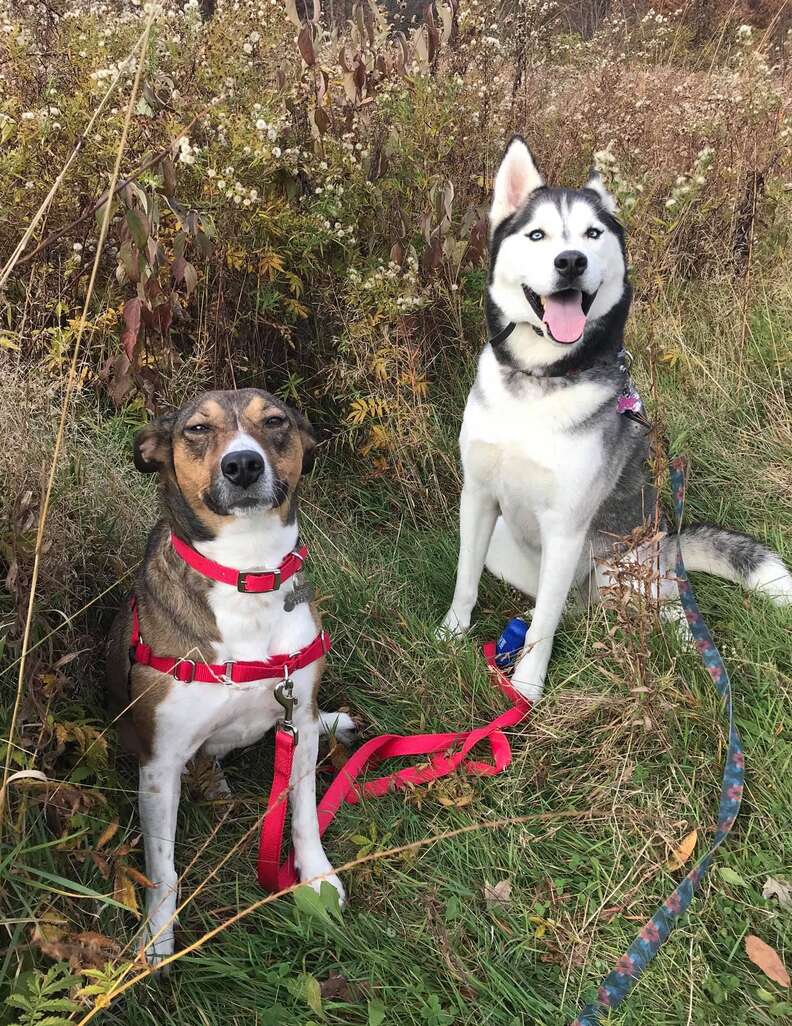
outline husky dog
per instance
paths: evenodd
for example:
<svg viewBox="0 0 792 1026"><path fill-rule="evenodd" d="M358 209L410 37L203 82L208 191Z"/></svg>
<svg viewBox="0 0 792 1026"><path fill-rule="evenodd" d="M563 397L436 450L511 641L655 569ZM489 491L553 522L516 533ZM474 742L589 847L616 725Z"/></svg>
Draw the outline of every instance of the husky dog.
<svg viewBox="0 0 792 1026"><path fill-rule="evenodd" d="M496 177L490 217L491 249L486 316L491 339L480 355L477 374L466 404L460 438L464 480L460 508L460 547L455 592L440 632L456 634L468 629L483 566L536 600L532 621L512 683L529 701L541 697L555 632L570 590L576 585L590 595L611 582L602 560L613 552L614 540L630 534L654 512L656 496L643 464L649 453L646 427L619 412L630 384L622 341L631 298L622 228L616 217L616 203L595 172L580 190L547 187L524 141L516 136L509 144ZM792 577L778 556L748 536L704 525L689 527L680 537L687 569L713 573L763 593L778 604L792 603ZM633 555L659 563L658 600L675 602L674 616L681 614L666 538L649 553Z"/></svg>

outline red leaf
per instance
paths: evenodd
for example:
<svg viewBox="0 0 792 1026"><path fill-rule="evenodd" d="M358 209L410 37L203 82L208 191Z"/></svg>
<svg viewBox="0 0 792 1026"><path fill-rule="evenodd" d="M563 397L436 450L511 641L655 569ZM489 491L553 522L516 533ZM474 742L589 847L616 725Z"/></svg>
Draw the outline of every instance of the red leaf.
<svg viewBox="0 0 792 1026"><path fill-rule="evenodd" d="M123 315L125 326L121 336L121 340L124 351L130 363L132 362L141 326L142 302L138 297L127 301L124 306Z"/></svg>
<svg viewBox="0 0 792 1026"><path fill-rule="evenodd" d="M304 61L310 68L314 65L316 61L313 43L313 33L310 24L304 24L301 29L297 39L297 44Z"/></svg>

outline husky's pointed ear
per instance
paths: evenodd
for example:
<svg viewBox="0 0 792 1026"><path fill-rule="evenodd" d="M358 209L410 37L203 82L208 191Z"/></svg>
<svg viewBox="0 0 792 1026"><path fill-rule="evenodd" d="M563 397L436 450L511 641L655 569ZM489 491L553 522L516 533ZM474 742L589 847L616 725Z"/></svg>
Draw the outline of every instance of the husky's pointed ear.
<svg viewBox="0 0 792 1026"><path fill-rule="evenodd" d="M544 185L544 180L537 168L529 148L520 136L514 136L509 143L497 173L494 186L493 198L490 214L490 227L493 232L506 218L514 213L522 206L533 191Z"/></svg>
<svg viewBox="0 0 792 1026"><path fill-rule="evenodd" d="M607 212L612 215L616 215L618 208L616 200L610 192L606 188L599 172L593 167L589 173L589 177L584 188L596 193L602 205Z"/></svg>

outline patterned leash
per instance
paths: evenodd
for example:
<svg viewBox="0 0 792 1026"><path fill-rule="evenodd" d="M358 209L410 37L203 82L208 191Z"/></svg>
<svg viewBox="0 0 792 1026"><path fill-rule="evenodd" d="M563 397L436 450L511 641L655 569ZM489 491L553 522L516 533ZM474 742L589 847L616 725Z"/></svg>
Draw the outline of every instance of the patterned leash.
<svg viewBox="0 0 792 1026"><path fill-rule="evenodd" d="M596 1000L583 1008L570 1026L596 1026L602 1016L622 1003L648 964L655 956L680 918L687 910L717 850L731 831L741 805L744 782L744 754L740 737L734 724L731 682L727 670L701 614L682 559L681 548L677 539L676 573L681 601L698 652L720 696L725 699L729 728L728 752L722 780L718 824L712 846L641 930L635 941L619 959L613 971L607 975L600 986ZM671 461L670 473L678 533L681 528L685 493L685 468L683 460L678 456Z"/></svg>

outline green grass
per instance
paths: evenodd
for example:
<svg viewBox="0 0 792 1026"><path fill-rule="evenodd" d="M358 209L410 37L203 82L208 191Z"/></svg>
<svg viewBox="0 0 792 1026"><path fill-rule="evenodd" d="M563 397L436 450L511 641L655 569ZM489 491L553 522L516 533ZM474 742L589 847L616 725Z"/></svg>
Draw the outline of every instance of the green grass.
<svg viewBox="0 0 792 1026"><path fill-rule="evenodd" d="M514 762L494 780L458 775L431 786L342 809L325 840L330 859L340 865L362 852L399 846L477 823L482 829L360 866L344 875L350 901L341 919L299 908L291 897L266 906L175 964L171 977L141 981L99 1017L104 1023L145 1024L377 1024L406 1026L560 1024L567 1023L681 875L664 868L669 853L691 829L699 829L699 852L714 824L725 743L723 712L703 668L668 629L651 634L642 693L630 673L629 637L611 644L606 613L569 611L559 631L545 697L526 725L512 732ZM437 384L434 466L449 479L409 501L398 485L370 475L364 463L325 457L307 485L301 518L334 649L324 683L324 707L345 703L366 722L366 734L464 728L480 724L504 707L488 682L477 648L525 605L524 598L486 577L472 635L462 644L434 639L452 590L456 555L455 518L454 443L469 360L455 381ZM615 1019L626 1024L775 1024L789 1018L788 996L747 961L741 942L753 932L790 958L790 918L760 896L766 877L789 875L791 866L790 615L717 580L697 578L699 602L733 674L736 719L745 743L748 781L743 813L692 907ZM741 360L706 307L691 300L683 312L660 305L667 340L679 315L685 328L680 361L659 365L658 394L673 448L686 448L692 459L688 512L752 530L792 556L789 546L790 508L773 474L785 467L784 433L774 421L782 362L768 360L783 318L757 313ZM267 794L270 745L266 742L226 760L234 797L232 808L182 801L176 858L186 898L259 820ZM24 940L27 921L41 917L41 897L24 865L70 880L106 895L110 887L91 864L57 852L43 809L31 802L10 888L23 923L8 927L11 943ZM251 840L203 888L182 914L179 941L188 944L261 897L254 881L254 846ZM123 838L137 835L133 766L116 760L96 778L107 802L82 811L79 821L93 835L118 814ZM74 928L97 930L125 944L134 940L134 917L96 899L52 899ZM101 454L98 476L123 463L130 428L117 419L84 421L77 436ZM136 552L138 528L103 511L100 520L128 553ZM646 387L646 349L639 344L649 311L638 309L635 329L636 373ZM488 906L483 886L505 880L512 884L508 905ZM124 470L117 471L148 517L151 494ZM513 816L533 820L493 830L486 823ZM328 991L319 1009L315 982Z"/></svg>

